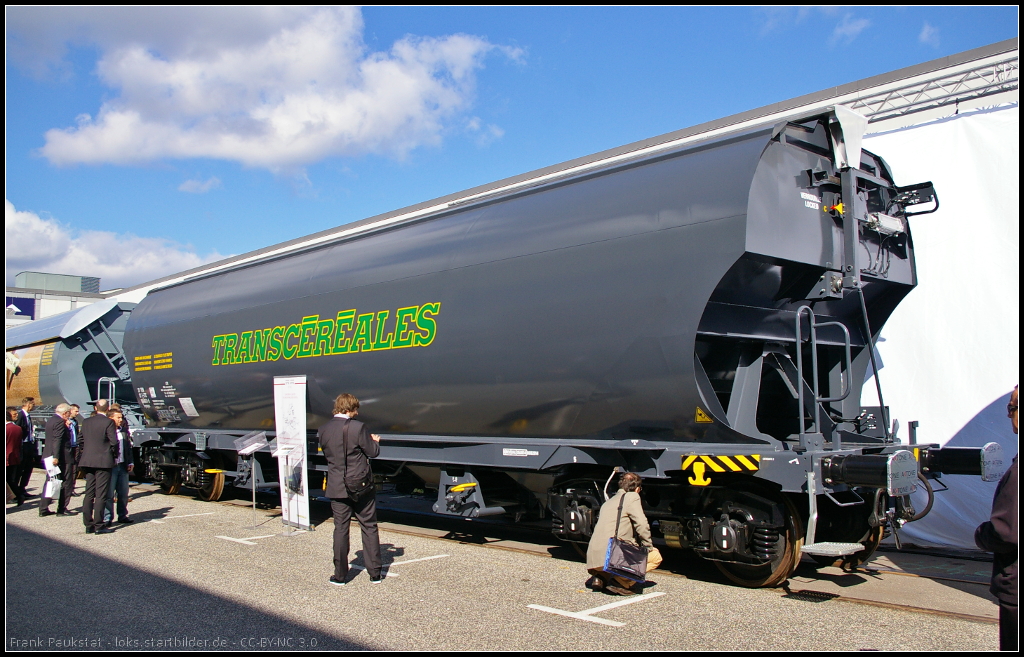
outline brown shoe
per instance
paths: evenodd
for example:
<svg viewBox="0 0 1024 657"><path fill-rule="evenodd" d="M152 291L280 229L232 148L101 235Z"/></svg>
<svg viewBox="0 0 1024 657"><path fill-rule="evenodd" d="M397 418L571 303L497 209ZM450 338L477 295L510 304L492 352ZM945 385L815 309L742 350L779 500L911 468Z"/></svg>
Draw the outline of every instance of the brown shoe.
<svg viewBox="0 0 1024 657"><path fill-rule="evenodd" d="M607 591L617 594L617 595L628 596L636 595L637 593L631 589L622 587L615 584L610 584L605 587Z"/></svg>

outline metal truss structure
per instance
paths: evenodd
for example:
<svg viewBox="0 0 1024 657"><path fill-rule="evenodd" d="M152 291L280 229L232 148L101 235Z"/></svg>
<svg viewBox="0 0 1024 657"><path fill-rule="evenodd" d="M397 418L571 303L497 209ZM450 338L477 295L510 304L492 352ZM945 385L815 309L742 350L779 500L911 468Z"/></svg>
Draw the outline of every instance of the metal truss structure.
<svg viewBox="0 0 1024 657"><path fill-rule="evenodd" d="M868 117L872 123L964 102L1019 90L1019 66L1018 51L1014 50L993 61L961 70L936 70L937 76L922 80L916 79L909 83L858 99L850 104L850 108Z"/></svg>

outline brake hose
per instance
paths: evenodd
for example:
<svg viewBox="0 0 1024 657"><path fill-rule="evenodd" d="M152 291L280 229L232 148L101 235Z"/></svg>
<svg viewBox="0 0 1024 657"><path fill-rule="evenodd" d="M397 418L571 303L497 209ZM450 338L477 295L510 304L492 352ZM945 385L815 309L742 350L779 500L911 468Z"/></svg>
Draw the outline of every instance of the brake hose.
<svg viewBox="0 0 1024 657"><path fill-rule="evenodd" d="M919 470L918 474L918 478L924 485L928 494L927 504L921 512L913 516L909 521L916 521L926 516L932 508L934 500L934 491L928 479Z"/></svg>

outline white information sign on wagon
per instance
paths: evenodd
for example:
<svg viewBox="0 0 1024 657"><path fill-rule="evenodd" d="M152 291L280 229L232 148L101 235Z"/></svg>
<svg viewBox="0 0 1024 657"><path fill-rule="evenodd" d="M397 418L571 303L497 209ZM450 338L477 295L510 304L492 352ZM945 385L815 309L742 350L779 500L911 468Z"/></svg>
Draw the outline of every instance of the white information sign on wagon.
<svg viewBox="0 0 1024 657"><path fill-rule="evenodd" d="M311 531L308 499L306 396L306 376L275 376L274 381L274 395L277 449L275 453L278 460L282 515L283 522L287 525Z"/></svg>

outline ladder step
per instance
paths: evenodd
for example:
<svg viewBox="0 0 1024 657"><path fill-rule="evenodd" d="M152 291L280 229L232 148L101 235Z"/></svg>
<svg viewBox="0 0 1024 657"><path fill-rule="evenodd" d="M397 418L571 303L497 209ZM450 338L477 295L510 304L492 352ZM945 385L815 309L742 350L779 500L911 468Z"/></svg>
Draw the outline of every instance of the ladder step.
<svg viewBox="0 0 1024 657"><path fill-rule="evenodd" d="M802 547L802 552L813 555L828 556L844 556L856 553L865 549L865 546L860 543L821 542L810 545L806 545Z"/></svg>

